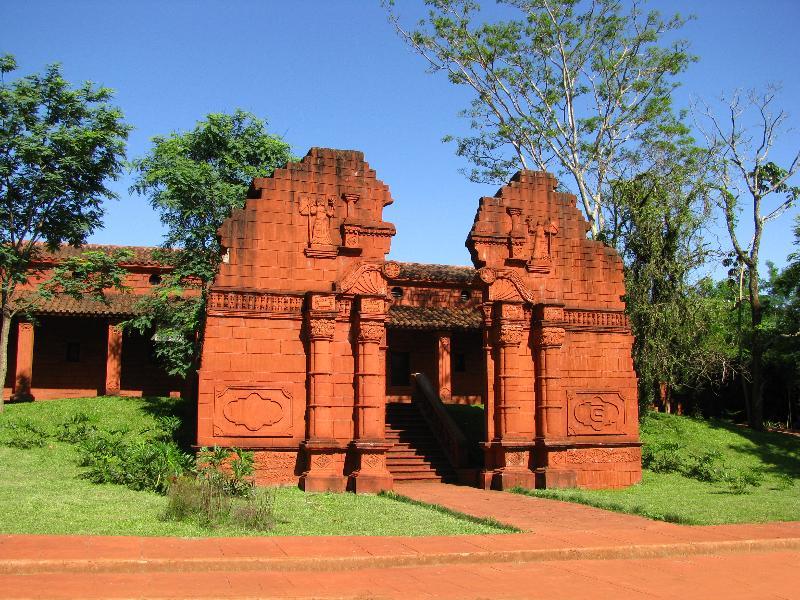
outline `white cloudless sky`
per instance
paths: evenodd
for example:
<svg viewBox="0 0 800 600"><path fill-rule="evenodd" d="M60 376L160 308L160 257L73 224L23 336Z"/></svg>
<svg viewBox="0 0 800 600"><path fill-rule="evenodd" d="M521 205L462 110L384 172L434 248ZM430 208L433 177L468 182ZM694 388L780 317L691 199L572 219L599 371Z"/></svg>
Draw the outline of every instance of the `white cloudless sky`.
<svg viewBox="0 0 800 600"><path fill-rule="evenodd" d="M75 83L88 79L116 89L115 101L135 128L127 145L130 159L147 153L152 136L192 128L206 113L244 108L269 121L269 130L284 137L299 157L315 146L362 150L381 180L390 186L395 203L385 210L385 218L398 226L390 255L397 260L458 264L470 263L464 244L480 196L493 195L498 186L473 184L457 171L466 164L441 139L445 134L466 132L466 123L456 115L470 97L441 76L426 74L426 64L399 40L378 0L141 0L126 2L119 0L0 0L0 53L14 53L21 68L11 77L40 71L49 63L61 61L65 76ZM686 106L691 95L713 100L723 92L779 82L784 86L780 102L789 113L795 130L785 136L774 157L780 162L800 147L800 35L800 0L653 0L647 5L666 14L678 12L697 16L681 31L700 59L682 78L683 85L675 97L678 107ZM91 242L131 245L160 244L163 228L145 199L129 193L130 175L112 184L121 199L107 204L105 227L90 238ZM762 256L781 264L791 250L793 210L767 230ZM419 1L398 0L401 15L419 16ZM713 227L709 236L725 247L729 244L721 227Z"/></svg>

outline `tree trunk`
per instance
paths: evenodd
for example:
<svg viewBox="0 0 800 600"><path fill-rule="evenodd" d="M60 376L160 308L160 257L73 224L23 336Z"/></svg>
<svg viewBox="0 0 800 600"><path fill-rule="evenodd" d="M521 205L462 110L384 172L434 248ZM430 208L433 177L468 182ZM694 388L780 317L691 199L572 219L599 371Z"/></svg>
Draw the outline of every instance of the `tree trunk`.
<svg viewBox="0 0 800 600"><path fill-rule="evenodd" d="M2 324L0 327L0 414L4 409L4 400L3 395L8 367L8 346L12 317L11 311L9 311L7 307L3 307L0 317L2 320Z"/></svg>
<svg viewBox="0 0 800 600"><path fill-rule="evenodd" d="M749 269L749 291L751 311L751 379L750 386L748 420L751 427L759 430L763 428L763 342L760 327L762 320L762 307L760 303L758 266L755 262Z"/></svg>

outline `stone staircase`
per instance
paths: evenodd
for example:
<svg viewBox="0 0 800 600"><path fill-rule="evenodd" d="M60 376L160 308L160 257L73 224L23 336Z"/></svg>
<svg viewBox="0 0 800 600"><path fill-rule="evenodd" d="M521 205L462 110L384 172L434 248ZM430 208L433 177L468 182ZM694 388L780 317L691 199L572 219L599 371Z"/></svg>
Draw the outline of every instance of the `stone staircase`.
<svg viewBox="0 0 800 600"><path fill-rule="evenodd" d="M394 445L387 451L387 466L396 482L414 481L455 482L457 477L435 437L430 430L422 415L415 405L406 403L386 403L386 440Z"/></svg>

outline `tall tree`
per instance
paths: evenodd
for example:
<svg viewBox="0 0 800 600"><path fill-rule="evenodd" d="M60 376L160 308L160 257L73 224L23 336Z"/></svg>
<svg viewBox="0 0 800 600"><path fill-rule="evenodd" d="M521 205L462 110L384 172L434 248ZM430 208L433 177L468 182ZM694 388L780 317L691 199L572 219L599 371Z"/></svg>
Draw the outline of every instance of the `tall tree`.
<svg viewBox="0 0 800 600"><path fill-rule="evenodd" d="M137 178L132 190L149 197L151 205L159 212L167 229L161 258L175 268L145 302L145 313L128 324L142 332L156 328L156 355L164 361L170 373L186 376L195 364L199 354L200 336L207 295L222 258L217 231L233 209L244 206L247 191L253 178L270 176L275 168L282 167L292 158L289 145L278 137L267 133L265 122L242 110L237 110L232 114L211 113L191 131L156 137L149 155L132 162Z"/></svg>
<svg viewBox="0 0 800 600"><path fill-rule="evenodd" d="M613 206L609 230L611 242L620 247L626 268L626 304L635 338L634 359L639 379L639 399L643 407L667 400L670 391L693 386L713 376L718 371L717 364L721 356L702 342L708 322L701 291L692 279L710 252L700 236L709 216L706 192L706 153L695 145L684 129L672 141L664 139L646 149L648 167L633 178L612 182Z"/></svg>
<svg viewBox="0 0 800 600"><path fill-rule="evenodd" d="M42 73L27 76L7 83L4 76L18 67L12 55L0 56L0 220L0 311L3 317L0 332L0 382L4 382L7 373L8 343L11 322L18 309L18 288L28 283L30 263L45 249L52 250L65 243L75 246L85 243L87 236L101 225L104 199L116 197L107 186L108 180L118 177L124 157L125 144L129 130L119 109L108 104L112 96L112 90L87 83L75 89L62 77L59 65L51 65Z"/></svg>
<svg viewBox="0 0 800 600"><path fill-rule="evenodd" d="M774 107L778 90L777 86L770 86L762 93L751 91L745 95L738 92L722 100L723 108L719 113L704 104L697 107L699 122L710 147L715 150L716 201L723 215L734 253L747 284L750 315L748 335L743 338L748 346L750 358L750 380L745 392L748 421L751 427L763 428L763 363L766 341L762 328L763 310L760 294L761 285L759 255L765 227L785 213L800 196L800 186L790 184L800 168L800 150L789 157L784 167L772 161L770 154L785 129L788 114L784 110ZM748 234L753 231L748 243L743 243L739 216L743 214L749 223Z"/></svg>
<svg viewBox="0 0 800 600"><path fill-rule="evenodd" d="M504 10L519 16L508 20L481 21L479 4L471 0L425 0L430 13L416 31L403 28L391 0L383 0L400 35L431 64L432 70L445 72L452 83L469 88L475 96L463 115L468 118L475 135L457 138L457 153L475 164L470 176L474 181L503 180L520 167L553 171L572 180L595 237L603 230L604 209L609 200L609 181L623 179L623 167L631 151L648 142L643 132L654 127L670 127L674 121L670 95L677 84L674 79L693 61L685 41L664 42L666 38L686 22L677 15L665 21L656 11L644 12L642 3L635 0L624 10L621 0L497 0Z"/></svg>

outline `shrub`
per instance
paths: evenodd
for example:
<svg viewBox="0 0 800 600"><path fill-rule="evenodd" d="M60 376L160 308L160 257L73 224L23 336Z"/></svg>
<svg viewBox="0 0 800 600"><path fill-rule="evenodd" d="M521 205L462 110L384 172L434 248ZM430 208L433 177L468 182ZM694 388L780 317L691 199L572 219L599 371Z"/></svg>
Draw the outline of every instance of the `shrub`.
<svg viewBox="0 0 800 600"><path fill-rule="evenodd" d="M740 470L729 470L725 472L723 480L727 483L729 492L733 494L742 494L749 493L753 488L761 485L764 478L764 474L762 470L757 468L751 467L751 468Z"/></svg>
<svg viewBox="0 0 800 600"><path fill-rule="evenodd" d="M226 523L240 526L244 528L265 531L270 530L275 524L274 512L275 494L273 490L255 489L253 478L253 454L240 449L202 448L198 455L194 474L172 478L167 490L168 504L163 518L174 520L194 519L204 526L213 527Z"/></svg>
<svg viewBox="0 0 800 600"><path fill-rule="evenodd" d="M99 431L79 443L80 464L89 468L84 476L96 483L113 483L123 485L136 490L146 490L162 493L166 493L170 478L177 477L189 471L193 465L192 456L182 451L174 442L169 441L140 439L132 441L126 439L124 431Z"/></svg>
<svg viewBox="0 0 800 600"><path fill-rule="evenodd" d="M96 432L97 428L93 425L91 417L85 413L80 412L73 415L57 426L55 436L59 441L72 444L77 443Z"/></svg>
<svg viewBox="0 0 800 600"><path fill-rule="evenodd" d="M679 443L671 441L666 441L657 443L645 444L642 449L642 463L643 467L657 473L662 473L681 472L684 466L685 459L681 451L682 447Z"/></svg>
<svg viewBox="0 0 800 600"><path fill-rule="evenodd" d="M45 446L50 436L47 432L32 422L27 420L21 420L14 422L10 422L5 426L9 433L6 438L5 445L20 449L27 449Z"/></svg>

